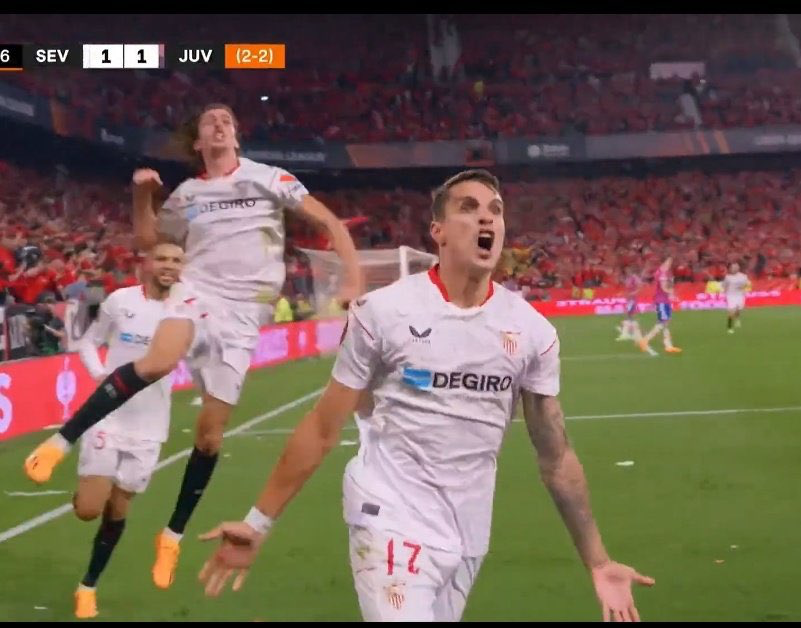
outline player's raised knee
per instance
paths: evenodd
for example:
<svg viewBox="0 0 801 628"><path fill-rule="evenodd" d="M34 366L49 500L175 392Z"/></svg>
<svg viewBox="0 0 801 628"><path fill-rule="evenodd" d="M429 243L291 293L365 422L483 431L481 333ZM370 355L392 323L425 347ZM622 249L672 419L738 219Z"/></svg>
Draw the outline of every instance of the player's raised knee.
<svg viewBox="0 0 801 628"><path fill-rule="evenodd" d="M73 509L76 517L83 521L91 521L97 518L102 514L103 508L103 504L99 504L91 500L83 498L76 494L73 498Z"/></svg>
<svg viewBox="0 0 801 628"><path fill-rule="evenodd" d="M174 358L155 355L157 356L146 356L136 362L135 367L136 371L139 376L147 381L156 381L170 374L178 365L180 358Z"/></svg>

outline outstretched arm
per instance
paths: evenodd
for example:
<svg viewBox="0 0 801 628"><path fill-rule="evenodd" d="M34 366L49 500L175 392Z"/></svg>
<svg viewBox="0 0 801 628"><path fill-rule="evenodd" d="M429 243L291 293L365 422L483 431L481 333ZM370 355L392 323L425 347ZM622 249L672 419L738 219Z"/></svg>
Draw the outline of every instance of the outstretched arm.
<svg viewBox="0 0 801 628"><path fill-rule="evenodd" d="M134 245L141 250L149 250L157 241L157 220L154 205L153 194L164 185L163 184L158 173L151 169L137 169L132 178L133 203Z"/></svg>
<svg viewBox="0 0 801 628"><path fill-rule="evenodd" d="M589 570L610 560L604 546L591 510L588 487L582 466L567 437L562 409L559 398L523 392L523 403L525 419L530 439L537 451L541 477L570 533L581 559Z"/></svg>
<svg viewBox="0 0 801 628"><path fill-rule="evenodd" d="M233 590L239 589L273 523L316 470L328 452L338 443L343 425L358 407L366 392L381 358L379 321L381 316L373 311L373 302L369 296L353 304L330 380L321 398L295 429L254 506L243 521L224 523L200 538L204 540L221 539L221 544L202 569L200 578L205 584L206 595L219 595L234 570L239 571L233 583Z"/></svg>
<svg viewBox="0 0 801 628"><path fill-rule="evenodd" d="M315 471L329 452L339 441L342 429L357 407L362 391L349 388L332 378L319 401L296 427L276 465L269 477L256 503L256 508L272 519L276 519Z"/></svg>
<svg viewBox="0 0 801 628"><path fill-rule="evenodd" d="M632 583L650 586L654 584L654 580L640 574L631 567L612 561L605 548L591 509L588 487L582 466L567 437L564 422L564 417L559 400L554 396L523 392L524 415L530 438L537 451L541 476L570 534L582 560L590 572L603 615L604 621L639 621L639 615L634 603L631 587Z"/></svg>
<svg viewBox="0 0 801 628"><path fill-rule="evenodd" d="M299 208L298 213L328 237L332 244L333 249L344 263L345 271L344 283L340 291L340 297L343 301L346 308L350 300L354 300L364 292L364 285L357 251L350 233L341 220L325 205L310 195L305 195Z"/></svg>
<svg viewBox="0 0 801 628"><path fill-rule="evenodd" d="M221 539L221 544L204 566L200 574L207 595L216 596L222 591L234 570L238 572L233 583L234 592L241 587L262 543L274 522L319 466L329 451L338 443L342 428L357 407L362 391L349 388L332 378L320 400L298 425L286 445L275 467L269 476L258 499L244 521L222 523L199 538L203 540Z"/></svg>

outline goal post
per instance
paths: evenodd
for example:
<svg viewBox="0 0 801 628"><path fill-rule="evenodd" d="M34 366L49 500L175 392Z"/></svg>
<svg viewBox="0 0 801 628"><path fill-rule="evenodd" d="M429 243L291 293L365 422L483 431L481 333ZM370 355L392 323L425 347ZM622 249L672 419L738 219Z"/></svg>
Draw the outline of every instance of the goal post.
<svg viewBox="0 0 801 628"><path fill-rule="evenodd" d="M437 262L438 256L406 246L402 246L392 249L366 249L357 251L364 276L367 292L392 283L398 279L415 273L427 271ZM300 251L307 256L310 264L312 277L314 306L317 313L327 311L336 295L343 275L343 266L341 260L334 251L309 249L301 248Z"/></svg>

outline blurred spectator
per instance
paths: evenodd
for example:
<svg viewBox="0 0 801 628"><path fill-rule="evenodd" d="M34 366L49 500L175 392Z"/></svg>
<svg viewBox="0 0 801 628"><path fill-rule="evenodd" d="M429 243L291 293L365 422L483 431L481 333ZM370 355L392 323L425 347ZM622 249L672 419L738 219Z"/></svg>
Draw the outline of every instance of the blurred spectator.
<svg viewBox="0 0 801 628"><path fill-rule="evenodd" d="M309 299L304 295L300 295L297 299L295 305L295 316L297 320L305 320L313 317L314 313L314 309Z"/></svg>
<svg viewBox="0 0 801 628"><path fill-rule="evenodd" d="M281 295L275 305L274 316L274 323L287 323L293 321L293 311L289 301L285 295Z"/></svg>
<svg viewBox="0 0 801 628"><path fill-rule="evenodd" d="M85 271L79 271L76 276L74 281L65 286L63 290L63 296L65 300L74 300L79 301L87 299L89 285L88 282L88 273Z"/></svg>

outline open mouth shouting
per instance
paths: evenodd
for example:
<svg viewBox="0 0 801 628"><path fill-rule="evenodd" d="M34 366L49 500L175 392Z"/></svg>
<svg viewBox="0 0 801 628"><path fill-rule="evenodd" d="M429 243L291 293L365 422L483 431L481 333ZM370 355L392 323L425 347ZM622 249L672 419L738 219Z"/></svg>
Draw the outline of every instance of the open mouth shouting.
<svg viewBox="0 0 801 628"><path fill-rule="evenodd" d="M478 235L477 242L479 249L483 252L490 253L492 249L494 243L495 235L494 231L486 229L480 230Z"/></svg>

